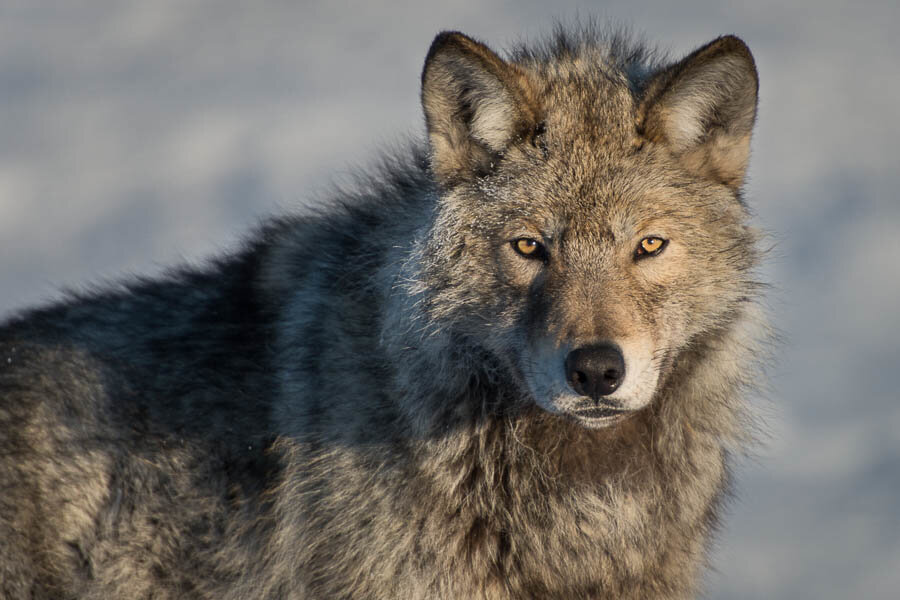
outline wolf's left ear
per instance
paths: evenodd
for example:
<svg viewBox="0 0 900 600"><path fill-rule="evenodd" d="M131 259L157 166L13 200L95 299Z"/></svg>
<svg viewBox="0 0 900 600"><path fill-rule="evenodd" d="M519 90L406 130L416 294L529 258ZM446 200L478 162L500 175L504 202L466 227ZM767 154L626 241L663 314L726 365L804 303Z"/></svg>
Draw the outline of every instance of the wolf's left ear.
<svg viewBox="0 0 900 600"><path fill-rule="evenodd" d="M665 143L690 171L736 188L742 184L748 163L751 134L756 115L758 86L757 72L751 52L743 41L733 36L723 36L700 48L681 61L663 70L653 77L645 90L638 121L644 136L651 141Z"/></svg>
<svg viewBox="0 0 900 600"><path fill-rule="evenodd" d="M514 65L505 62L486 46L458 32L443 32L436 37L428 53L422 75L422 101L432 154L432 168L439 183L446 186L486 173L515 140L523 139L535 131L537 122L536 105L525 75Z"/></svg>

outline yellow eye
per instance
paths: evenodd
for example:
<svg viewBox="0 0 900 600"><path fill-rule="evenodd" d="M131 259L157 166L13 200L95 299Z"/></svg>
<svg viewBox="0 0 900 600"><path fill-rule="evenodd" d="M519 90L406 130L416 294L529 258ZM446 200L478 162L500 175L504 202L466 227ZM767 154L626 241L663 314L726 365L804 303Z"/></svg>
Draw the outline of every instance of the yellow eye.
<svg viewBox="0 0 900 600"><path fill-rule="evenodd" d="M527 239L520 239L516 241L516 248L518 252L524 255L529 255L533 253L537 250L538 246L537 242L535 240Z"/></svg>
<svg viewBox="0 0 900 600"><path fill-rule="evenodd" d="M511 244L514 250L523 257L532 258L542 258L544 255L543 245L536 240L529 238L519 238L512 241Z"/></svg>
<svg viewBox="0 0 900 600"><path fill-rule="evenodd" d="M636 251L636 257L644 257L658 254L663 250L668 241L658 237L651 237L653 236L642 239Z"/></svg>

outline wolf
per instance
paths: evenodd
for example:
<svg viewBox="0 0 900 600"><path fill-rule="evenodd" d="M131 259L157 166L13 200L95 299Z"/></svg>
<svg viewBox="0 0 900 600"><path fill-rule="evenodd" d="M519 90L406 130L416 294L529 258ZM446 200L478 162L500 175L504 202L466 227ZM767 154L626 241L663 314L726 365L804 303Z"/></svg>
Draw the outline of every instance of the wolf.
<svg viewBox="0 0 900 600"><path fill-rule="evenodd" d="M738 37L722 36L673 62L629 37L583 26L501 54L457 31L438 34L427 54L420 84L427 138L382 158L358 185L314 210L269 220L229 254L152 279L131 279L16 313L0 327L0 596L7 598L387 599L686 598L699 594L710 540L729 492L731 457L749 442L746 390L759 382L758 356L767 336L757 272L761 250L742 192L756 112L758 79L752 53Z"/></svg>

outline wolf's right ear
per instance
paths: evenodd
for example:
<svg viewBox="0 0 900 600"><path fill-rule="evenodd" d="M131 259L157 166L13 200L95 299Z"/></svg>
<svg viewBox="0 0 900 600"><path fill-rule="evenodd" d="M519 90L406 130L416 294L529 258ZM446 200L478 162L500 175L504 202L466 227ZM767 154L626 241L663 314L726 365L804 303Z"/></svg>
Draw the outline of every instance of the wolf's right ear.
<svg viewBox="0 0 900 600"><path fill-rule="evenodd" d="M432 168L438 183L445 187L487 173L514 141L524 138L534 131L538 121L536 103L525 75L516 66L505 62L486 46L458 32L443 32L435 38L427 55L422 75L422 101L431 150Z"/></svg>

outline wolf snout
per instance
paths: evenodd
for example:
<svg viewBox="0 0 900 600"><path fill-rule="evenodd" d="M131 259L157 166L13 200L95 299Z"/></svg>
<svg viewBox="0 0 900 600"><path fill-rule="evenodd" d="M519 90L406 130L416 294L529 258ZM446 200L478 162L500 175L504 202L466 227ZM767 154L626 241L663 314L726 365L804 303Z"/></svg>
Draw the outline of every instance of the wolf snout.
<svg viewBox="0 0 900 600"><path fill-rule="evenodd" d="M570 352L566 358L565 365L567 380L575 392L583 396L587 396L597 401L602 397L610 395L620 386L625 376L625 361L621 350L612 343L602 343L578 348Z"/></svg>

